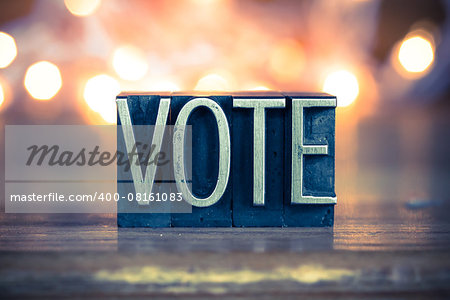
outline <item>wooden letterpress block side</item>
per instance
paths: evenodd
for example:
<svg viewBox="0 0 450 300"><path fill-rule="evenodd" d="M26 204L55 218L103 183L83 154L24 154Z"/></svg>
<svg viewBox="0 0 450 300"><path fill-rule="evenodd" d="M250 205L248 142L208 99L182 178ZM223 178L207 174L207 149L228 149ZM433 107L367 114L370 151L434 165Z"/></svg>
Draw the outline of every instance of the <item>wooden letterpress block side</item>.
<svg viewBox="0 0 450 300"><path fill-rule="evenodd" d="M233 225L239 227L259 227L282 226L283 200L284 148L284 107L266 107L264 111L265 123L263 127L265 142L258 138L257 142L260 146L264 146L264 168L263 172L254 165L255 151L254 142L255 131L262 128L255 128L255 108L233 107L232 171L233 177ZM285 98L281 93L273 92L253 92L251 93L239 93L233 94L233 101L236 99L244 101L251 99L263 99L260 101L271 101L275 99L285 102ZM254 187L259 188L264 196L264 205L258 205L254 203ZM262 190L254 180L255 171L257 172L256 176L264 176L264 186ZM262 159L261 155L257 155L257 159Z"/></svg>
<svg viewBox="0 0 450 300"><path fill-rule="evenodd" d="M117 223L119 227L171 227L171 222L170 213L155 213L154 207L150 206L140 205L135 201L136 197L132 176L128 165L118 165L118 183L117 190L120 196L118 203L117 218ZM133 125L155 125L161 97L161 94L122 94L117 97L117 101L126 101L128 106L130 118ZM138 126L134 130L136 142L146 143L150 144L152 140L152 135L146 136L143 128ZM127 154L127 151L121 126L117 127L118 151ZM134 195L134 201L128 201L130 193ZM123 122L118 115L117 124L121 125ZM160 187L155 183L152 192ZM140 153L142 149L138 145L137 149ZM170 97L170 95L164 95L162 96Z"/></svg>
<svg viewBox="0 0 450 300"><path fill-rule="evenodd" d="M325 107L307 107L303 108L303 143L305 146L310 145L327 145L327 154L318 154L306 155L306 150L297 150L299 154L303 152L302 163L303 168L301 181L292 182L293 170L293 159L299 159L300 155L297 157L292 155L293 129L293 123L299 125L299 122L293 122L292 118L293 110L293 103L292 99L304 99L308 101L321 100L328 100L335 101L335 97L325 94L311 94L287 93L287 103L285 119L285 190L283 220L283 226L302 227L321 227L332 226L334 221L334 208L336 196L335 190L335 107L331 106ZM315 203L301 204L291 203L292 197L292 188L295 184L297 192L300 184L302 185L302 193L305 197L312 196L319 200ZM294 130L296 135L300 132L298 128Z"/></svg>
<svg viewBox="0 0 450 300"><path fill-rule="evenodd" d="M192 126L192 178L191 191L194 196L202 199L208 197L214 190L217 183L219 163L219 135L217 122L214 115L208 107L200 106L193 110L188 119L187 124ZM171 222L173 227L227 227L232 226L231 208L232 186L232 177L230 171L228 181L228 185L220 200L211 206L203 207L192 206L192 213L173 213ZM212 95L195 92L191 94L174 93L172 96L171 119L171 125L175 125L181 109L190 101L197 98L207 98L217 103L223 111L226 117L228 124L228 131L231 136L232 119L231 121L232 105L232 99L230 94ZM231 169L231 160L229 163Z"/></svg>

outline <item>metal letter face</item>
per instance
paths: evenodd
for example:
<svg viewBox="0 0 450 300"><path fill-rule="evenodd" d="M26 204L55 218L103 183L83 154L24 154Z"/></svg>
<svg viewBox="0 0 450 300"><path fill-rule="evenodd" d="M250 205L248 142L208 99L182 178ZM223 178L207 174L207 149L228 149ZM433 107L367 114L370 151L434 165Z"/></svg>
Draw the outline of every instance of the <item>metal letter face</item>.
<svg viewBox="0 0 450 300"><path fill-rule="evenodd" d="M156 168L156 164L149 164L146 169L145 176L143 179L141 166L136 163L138 156L133 156L130 165L131 172L134 180L134 185L136 193L141 194L147 194L152 192L153 183L155 178ZM126 99L118 99L117 101L118 113L122 122L122 129L127 151L127 154L131 152L136 142L134 135L128 104ZM156 146L155 150L158 154L161 149L165 126L167 122L170 104L170 98L161 98L160 101L153 137L151 144ZM139 205L147 205L150 203L139 198L137 201Z"/></svg>
<svg viewBox="0 0 450 300"><path fill-rule="evenodd" d="M174 170L176 183L179 191L183 193L185 200L192 205L198 207L205 207L210 206L218 202L224 193L228 183L230 168L230 136L228 124L226 117L223 111L217 103L207 98L197 98L188 102L181 110L175 124L175 132L173 141L174 149ZM188 186L185 173L184 156L184 138L185 134L184 129L187 123L189 116L194 109L201 106L206 107L213 113L217 123L219 135L219 143L220 147L219 154L219 169L217 183L213 192L205 198L201 199L193 195Z"/></svg>
<svg viewBox="0 0 450 300"><path fill-rule="evenodd" d="M269 98L256 99L238 98L233 98L233 108L252 108L254 112L253 116L254 122L253 128L254 132L253 141L254 154L253 161L253 204L257 206L264 206L265 202L264 198L265 196L265 108L285 108L285 99Z"/></svg>
<svg viewBox="0 0 450 300"><path fill-rule="evenodd" d="M312 99L292 98L292 166L291 189L291 204L336 204L336 197L329 197L307 196L303 195L303 163L304 155L328 155L328 145L303 145L304 133L304 107L336 107L336 99Z"/></svg>
<svg viewBox="0 0 450 300"><path fill-rule="evenodd" d="M175 124L173 139L173 176L177 191L183 194L184 201L192 205L192 213L159 214L155 213L135 214L118 214L118 225L125 227L156 227L177 226L200 227L223 226L327 226L333 225L335 197L334 189L335 97L324 94L282 93L276 92L238 92L217 94L197 93L193 95L179 93L165 94L160 97L158 108L143 124ZM117 97L119 124L134 125L133 117L140 102L160 96L155 92L135 95L123 94ZM144 178L139 167L131 167L135 191L148 192L152 190L152 185L158 168L154 164L152 169L147 167ZM184 129L186 125L192 126L192 181L189 185L185 175L184 138ZM133 131L127 126L122 126L123 138L129 153L134 141ZM153 132L152 144L161 143L164 132L163 128Z"/></svg>

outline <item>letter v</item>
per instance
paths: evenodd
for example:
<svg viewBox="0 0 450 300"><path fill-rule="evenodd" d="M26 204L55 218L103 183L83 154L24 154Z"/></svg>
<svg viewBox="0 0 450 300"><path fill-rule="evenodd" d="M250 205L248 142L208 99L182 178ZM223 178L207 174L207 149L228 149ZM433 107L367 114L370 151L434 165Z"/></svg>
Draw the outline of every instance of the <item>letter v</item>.
<svg viewBox="0 0 450 300"><path fill-rule="evenodd" d="M151 193L155 176L157 165L152 163L147 165L145 177L143 177L141 165L136 161L139 159L137 155L131 156L130 166L134 184L136 194L147 194ZM136 143L134 133L127 101L127 99L117 99L117 107L122 126L122 130L126 146L127 152L130 153ZM158 153L160 152L170 105L170 98L161 98L160 100L158 112L152 140L152 145L155 145L154 153ZM148 205L150 202L143 200L137 201L141 205ZM148 199L148 197L140 197L140 199Z"/></svg>

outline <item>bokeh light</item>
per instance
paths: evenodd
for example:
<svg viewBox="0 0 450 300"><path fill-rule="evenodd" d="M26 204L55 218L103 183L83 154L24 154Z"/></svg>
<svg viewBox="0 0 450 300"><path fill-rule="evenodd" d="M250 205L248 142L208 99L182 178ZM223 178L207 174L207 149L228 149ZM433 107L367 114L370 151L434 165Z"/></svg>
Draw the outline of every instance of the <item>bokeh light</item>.
<svg viewBox="0 0 450 300"><path fill-rule="evenodd" d="M13 97L12 90L10 85L6 79L2 77L0 77L0 111L4 111L11 103L11 101Z"/></svg>
<svg viewBox="0 0 450 300"><path fill-rule="evenodd" d="M433 47L430 41L423 37L419 36L413 36L403 41L400 47L398 54L398 58L403 68L407 71L413 73L419 73L425 71L432 63L434 59L434 52Z"/></svg>
<svg viewBox="0 0 450 300"><path fill-rule="evenodd" d="M267 91L271 90L271 89L265 86L257 86L253 88L248 89L251 91Z"/></svg>
<svg viewBox="0 0 450 300"><path fill-rule="evenodd" d="M195 90L202 91L226 91L230 90L230 83L222 76L218 74L214 73L205 76L200 79L197 83L195 87Z"/></svg>
<svg viewBox="0 0 450 300"><path fill-rule="evenodd" d="M105 121L109 123L116 123L116 112L115 97L119 94L121 90L120 85L117 80L105 74L101 74L96 76L89 79L86 84L84 90L84 98L89 107L94 111L100 114Z"/></svg>
<svg viewBox="0 0 450 300"><path fill-rule="evenodd" d="M17 47L14 38L10 35L4 32L0 32L0 68L5 68L7 67L13 62L17 55Z"/></svg>
<svg viewBox="0 0 450 300"><path fill-rule="evenodd" d="M224 0L190 0L194 3L200 5L210 5L215 4Z"/></svg>
<svg viewBox="0 0 450 300"><path fill-rule="evenodd" d="M150 85L148 88L150 91L163 91L174 92L179 91L181 90L179 86L175 83L171 81L165 80L161 81L157 81Z"/></svg>
<svg viewBox="0 0 450 300"><path fill-rule="evenodd" d="M88 16L92 14L98 9L101 4L101 0L64 0L65 5L66 7L72 14L76 16L83 17Z"/></svg>
<svg viewBox="0 0 450 300"><path fill-rule="evenodd" d="M0 107L1 107L5 99L5 95L2 84L0 82Z"/></svg>
<svg viewBox="0 0 450 300"><path fill-rule="evenodd" d="M269 68L271 72L272 77L277 80L283 82L288 82L298 80L303 69L305 64L305 54L302 45L294 40L290 39L286 39L281 41L277 43L271 55L269 62Z"/></svg>
<svg viewBox="0 0 450 300"><path fill-rule="evenodd" d="M132 81L141 79L146 74L148 70L148 65L144 53L139 49L133 46L129 45L124 46L120 47L114 52L113 57L113 66L115 70L119 77L123 79Z"/></svg>
<svg viewBox="0 0 450 300"><path fill-rule="evenodd" d="M350 72L346 70L339 70L331 73L327 76L324 82L322 91L337 96L337 105L341 107L346 107L353 103L357 97L359 93L359 86L358 81L355 75Z"/></svg>
<svg viewBox="0 0 450 300"><path fill-rule="evenodd" d="M55 96L61 88L62 84L62 80L60 72L57 66L50 62L46 61L39 61L28 68L26 72L24 83L25 87L28 92L34 99L41 100L48 100Z"/></svg>

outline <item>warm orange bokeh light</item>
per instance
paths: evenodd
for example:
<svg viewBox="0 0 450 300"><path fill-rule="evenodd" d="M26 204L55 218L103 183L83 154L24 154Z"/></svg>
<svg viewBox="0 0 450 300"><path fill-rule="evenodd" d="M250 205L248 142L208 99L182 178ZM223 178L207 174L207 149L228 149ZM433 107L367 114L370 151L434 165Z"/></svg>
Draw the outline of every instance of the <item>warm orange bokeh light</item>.
<svg viewBox="0 0 450 300"><path fill-rule="evenodd" d="M356 99L359 93L359 86L358 81L355 75L350 72L346 70L339 70L331 73L327 76L324 82L322 91L337 96L337 105L341 107L345 107L351 105Z"/></svg>
<svg viewBox="0 0 450 300"><path fill-rule="evenodd" d="M0 107L1 107L5 99L5 95L2 84L0 82Z"/></svg>
<svg viewBox="0 0 450 300"><path fill-rule="evenodd" d="M304 68L305 62L305 54L303 48L300 43L290 39L278 41L271 55L269 62L269 68L271 72L273 78L279 81L284 82L289 82L294 81L299 79L301 73Z"/></svg>
<svg viewBox="0 0 450 300"><path fill-rule="evenodd" d="M52 98L57 94L60 89L62 85L62 80L60 72L57 66L50 62L46 61L41 61L32 65L27 69L24 81L25 88L32 97L37 100L48 100Z"/></svg>
<svg viewBox="0 0 450 300"><path fill-rule="evenodd" d="M195 90L202 91L229 91L231 87L230 88L230 83L222 76L218 74L214 73L205 76L200 79L197 83L195 87Z"/></svg>
<svg viewBox="0 0 450 300"><path fill-rule="evenodd" d="M253 88L248 89L251 91L267 91L271 90L271 89L265 86L257 86Z"/></svg>
<svg viewBox="0 0 450 300"><path fill-rule="evenodd" d="M84 90L84 98L89 107L94 111L100 114L105 121L109 123L116 123L116 111L115 98L120 92L120 86L118 82L113 78L107 75L103 74L102 75L98 75L89 79L86 84Z"/></svg>
<svg viewBox="0 0 450 300"><path fill-rule="evenodd" d="M101 0L64 0L65 5L66 7L72 14L76 16L83 17L88 16L92 14L98 9L101 4Z"/></svg>
<svg viewBox="0 0 450 300"><path fill-rule="evenodd" d="M11 87L7 81L3 78L0 77L0 111L2 111L6 109L11 103L11 101L13 97Z"/></svg>
<svg viewBox="0 0 450 300"><path fill-rule="evenodd" d="M180 91L181 90L179 86L175 83L171 81L165 80L161 81L157 81L150 85L148 88L150 91L161 91L161 92L165 91L172 92Z"/></svg>
<svg viewBox="0 0 450 300"><path fill-rule="evenodd" d="M224 2L224 0L191 0L191 2L199 5L209 5L216 4L220 2Z"/></svg>
<svg viewBox="0 0 450 300"><path fill-rule="evenodd" d="M121 79L133 81L138 80L145 76L148 70L148 65L144 53L139 49L133 46L129 45L125 45L115 50L113 57L113 65L114 69Z"/></svg>
<svg viewBox="0 0 450 300"><path fill-rule="evenodd" d="M14 38L10 35L4 32L0 32L0 68L5 68L7 67L13 62L17 55L17 47Z"/></svg>
<svg viewBox="0 0 450 300"><path fill-rule="evenodd" d="M423 37L419 36L413 36L403 41L399 49L398 56L399 61L403 68L407 71L413 73L420 73L425 71L432 63L434 59L434 50L432 45L430 41Z"/></svg>

